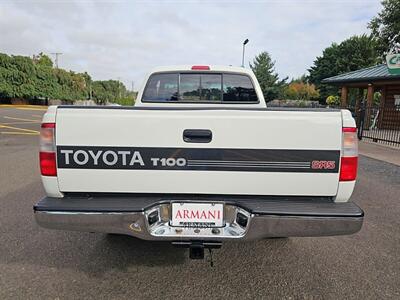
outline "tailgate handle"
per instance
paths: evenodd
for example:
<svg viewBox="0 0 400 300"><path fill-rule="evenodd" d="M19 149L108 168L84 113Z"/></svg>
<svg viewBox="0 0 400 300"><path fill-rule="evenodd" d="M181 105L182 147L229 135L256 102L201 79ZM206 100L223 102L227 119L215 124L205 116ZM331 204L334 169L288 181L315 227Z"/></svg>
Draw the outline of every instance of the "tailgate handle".
<svg viewBox="0 0 400 300"><path fill-rule="evenodd" d="M211 130L205 129L185 129L183 132L183 140L188 143L207 143L211 142L212 138L212 134Z"/></svg>

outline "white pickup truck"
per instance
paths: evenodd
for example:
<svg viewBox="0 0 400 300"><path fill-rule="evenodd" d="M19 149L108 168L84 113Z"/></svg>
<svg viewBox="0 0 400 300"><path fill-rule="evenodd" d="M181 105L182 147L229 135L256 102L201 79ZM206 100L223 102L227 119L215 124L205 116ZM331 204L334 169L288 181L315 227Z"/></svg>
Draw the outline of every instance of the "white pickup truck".
<svg viewBox="0 0 400 300"><path fill-rule="evenodd" d="M109 106L105 107L51 106L44 116L41 128L40 163L43 184L47 195L34 206L35 217L38 224L45 228L124 234L147 240L167 240L179 245L190 247L192 257L202 257L205 247L218 247L223 240L243 240L282 237L322 236L351 234L360 230L363 222L363 211L349 200L355 184L358 155L355 122L349 111L337 109L315 109L267 108L262 92L253 73L245 68L209 66L184 66L155 69L146 79L146 83L139 93L134 107Z"/></svg>

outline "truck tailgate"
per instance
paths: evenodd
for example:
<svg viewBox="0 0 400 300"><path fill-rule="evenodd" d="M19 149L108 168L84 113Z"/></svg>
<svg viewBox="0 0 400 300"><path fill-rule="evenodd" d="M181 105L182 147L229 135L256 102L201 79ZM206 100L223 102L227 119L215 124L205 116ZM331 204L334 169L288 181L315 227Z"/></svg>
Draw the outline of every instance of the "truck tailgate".
<svg viewBox="0 0 400 300"><path fill-rule="evenodd" d="M206 109L106 108L58 107L56 117L57 170L59 189L63 192L151 193L226 194L331 196L336 195L338 186L342 120L340 110L313 111L252 109ZM200 140L184 140L184 130L200 133Z"/></svg>

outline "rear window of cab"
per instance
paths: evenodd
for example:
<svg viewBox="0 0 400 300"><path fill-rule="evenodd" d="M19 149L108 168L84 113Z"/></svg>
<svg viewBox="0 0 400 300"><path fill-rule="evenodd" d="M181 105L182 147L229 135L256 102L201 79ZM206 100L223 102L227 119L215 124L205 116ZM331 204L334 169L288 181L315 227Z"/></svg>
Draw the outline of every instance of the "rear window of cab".
<svg viewBox="0 0 400 300"><path fill-rule="evenodd" d="M147 102L220 102L259 103L252 81L247 75L228 73L157 73L151 75L147 83L143 94L142 101Z"/></svg>

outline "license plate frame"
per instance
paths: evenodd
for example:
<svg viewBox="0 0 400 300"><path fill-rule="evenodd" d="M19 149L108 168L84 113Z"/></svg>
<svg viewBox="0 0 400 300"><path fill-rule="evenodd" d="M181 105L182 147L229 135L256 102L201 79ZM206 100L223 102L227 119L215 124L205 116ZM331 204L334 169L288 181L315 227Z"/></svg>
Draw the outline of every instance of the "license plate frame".
<svg viewBox="0 0 400 300"><path fill-rule="evenodd" d="M202 202L190 202L181 201L177 202L171 202L171 213L170 226L175 227L200 228L220 228L225 226L225 204L220 202L214 202L210 203ZM185 210L188 210L188 215L185 215ZM180 213L177 213L179 209Z"/></svg>

